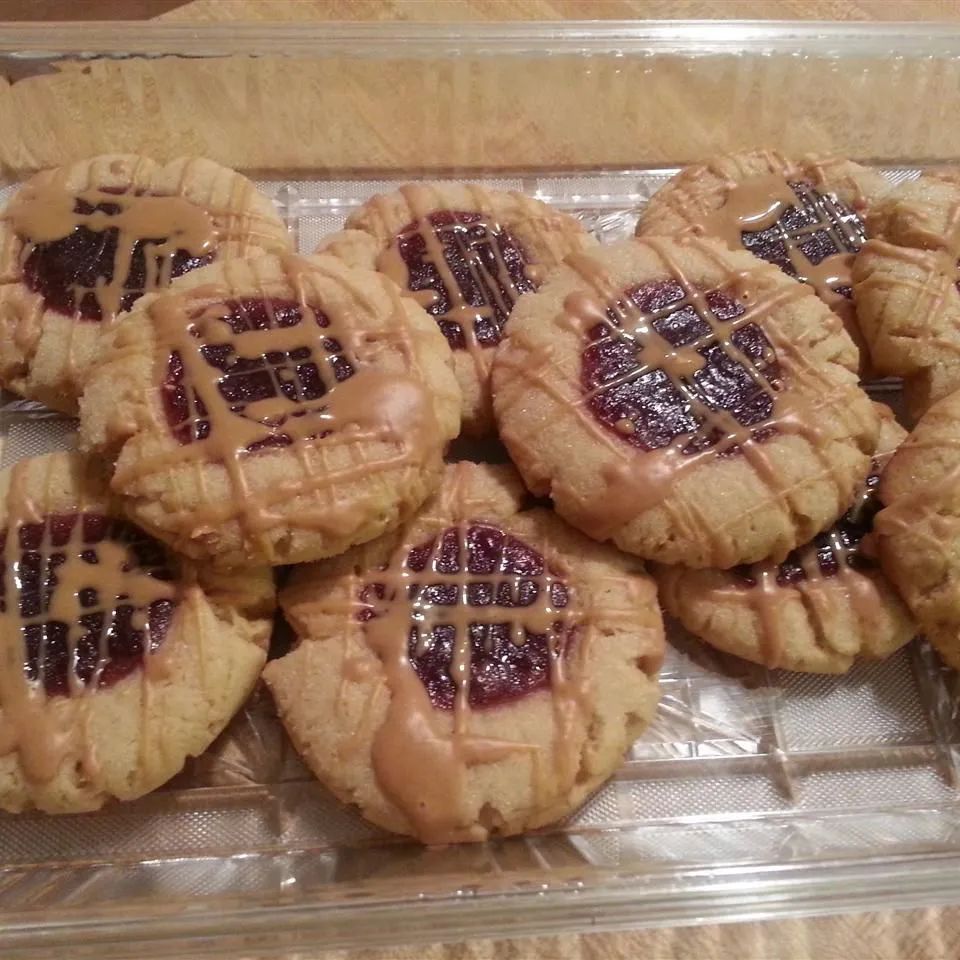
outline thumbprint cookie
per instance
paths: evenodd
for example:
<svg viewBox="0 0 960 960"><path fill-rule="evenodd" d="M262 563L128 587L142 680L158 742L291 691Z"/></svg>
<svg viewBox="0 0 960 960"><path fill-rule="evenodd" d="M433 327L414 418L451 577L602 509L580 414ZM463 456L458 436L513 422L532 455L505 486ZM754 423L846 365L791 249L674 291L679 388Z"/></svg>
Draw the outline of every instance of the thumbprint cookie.
<svg viewBox="0 0 960 960"><path fill-rule="evenodd" d="M655 709L664 638L654 585L638 561L585 538L542 508L524 509L523 487L512 468L462 462L449 466L440 492L404 528L323 563L296 568L280 602L299 642L289 654L268 664L264 676L291 739L317 777L335 794L378 826L431 843L478 841L495 834L512 834L549 823L569 814L617 768L629 744L647 726Z"/></svg>
<svg viewBox="0 0 960 960"><path fill-rule="evenodd" d="M851 280L852 261L868 237L867 215L874 203L890 189L890 184L877 172L844 159L805 159L799 162L765 150L723 156L683 169L652 198L638 226L638 235L661 235L689 231L719 238L734 250L745 249L757 257L778 266L785 274L806 283L839 315L861 353L860 369L869 373L869 359L859 327Z"/></svg>
<svg viewBox="0 0 960 960"><path fill-rule="evenodd" d="M96 809L109 799L131 800L153 790L178 773L187 758L203 752L251 692L264 662L275 602L272 571L264 566L223 578L178 557L122 517L97 465L73 453L59 453L22 461L0 474L0 522L3 551L3 577L0 597L0 809L15 812L32 807L55 813Z"/></svg>
<svg viewBox="0 0 960 960"><path fill-rule="evenodd" d="M732 251L716 240L691 236L636 239L569 256L537 292L520 300L511 322L511 334L500 347L493 368L494 403L501 436L531 492L552 497L558 513L586 533L649 559L690 566L727 568L771 558L777 562L840 518L867 475L879 428L878 414L856 381L856 349L834 313L812 291L744 251Z"/></svg>
<svg viewBox="0 0 960 960"><path fill-rule="evenodd" d="M763 562L727 570L691 570L680 566L658 568L656 575L664 608L690 631L715 648L771 668L820 673L840 673L850 669L856 656L884 659L911 640L916 631L910 613L879 567L870 535L873 519L880 506L877 489L884 466L906 434L886 407L881 407L880 437L869 477L846 514L834 526L791 554L781 563Z"/></svg>
<svg viewBox="0 0 960 960"><path fill-rule="evenodd" d="M476 436L493 431L489 375L493 355L517 298L538 286L546 272L569 253L592 241L577 220L521 193L489 190L478 185L450 183L407 184L392 194L375 196L347 219L345 231L328 239L321 247L355 265L383 272L433 317L453 350L455 370L463 395L464 430Z"/></svg>
<svg viewBox="0 0 960 960"><path fill-rule="evenodd" d="M869 220L873 239L866 244L854 263L854 289L862 328L878 373L904 377L904 399L913 418L921 416L933 403L960 388L960 180L956 174L927 175L898 187L874 210Z"/></svg>
<svg viewBox="0 0 960 960"><path fill-rule="evenodd" d="M915 615L921 630L949 665L960 669L960 390L937 402L927 411L887 465L880 482L879 495L884 507L875 519L879 557L884 570Z"/></svg>
<svg viewBox="0 0 960 960"><path fill-rule="evenodd" d="M348 267L336 257L287 255L215 263L177 279L166 293L145 295L116 327L101 360L93 368L81 405L80 444L116 462L111 484L135 522L178 551L194 559L210 558L223 567L304 562L339 553L404 521L434 490L442 477L444 448L459 430L460 397L447 344L431 318L380 274Z"/></svg>
<svg viewBox="0 0 960 960"><path fill-rule="evenodd" d="M205 158L182 158L162 167L144 156L106 155L37 174L21 186L0 215L0 385L66 413L75 414L88 367L98 352L101 334L145 293L166 287L177 276L220 259L288 248L287 230L268 199L257 192L250 180Z"/></svg>

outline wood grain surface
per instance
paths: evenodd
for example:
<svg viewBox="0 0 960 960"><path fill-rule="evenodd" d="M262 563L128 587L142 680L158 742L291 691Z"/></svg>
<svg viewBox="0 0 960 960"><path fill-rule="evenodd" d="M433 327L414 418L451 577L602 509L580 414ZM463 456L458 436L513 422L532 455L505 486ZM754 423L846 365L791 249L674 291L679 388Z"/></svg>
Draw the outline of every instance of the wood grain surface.
<svg viewBox="0 0 960 960"><path fill-rule="evenodd" d="M960 8L955 0L194 0L162 16L167 20L255 20L259 19L308 20L385 20L432 21L591 19L684 19L741 18L831 20L933 20L960 19Z"/></svg>
<svg viewBox="0 0 960 960"><path fill-rule="evenodd" d="M651 930L632 933L576 935L517 940L484 940L444 946L297 955L300 960L515 960L537 957L560 960L613 960L620 957L647 960L956 960L960 955L960 907L861 914L822 918ZM960 4L951 0L196 0L163 13L161 19L174 21L284 19L309 20L448 20L658 18L733 18L879 20L960 20ZM172 6L161 0L150 10L151 0L1 0L0 16L7 19L114 17L137 18Z"/></svg>

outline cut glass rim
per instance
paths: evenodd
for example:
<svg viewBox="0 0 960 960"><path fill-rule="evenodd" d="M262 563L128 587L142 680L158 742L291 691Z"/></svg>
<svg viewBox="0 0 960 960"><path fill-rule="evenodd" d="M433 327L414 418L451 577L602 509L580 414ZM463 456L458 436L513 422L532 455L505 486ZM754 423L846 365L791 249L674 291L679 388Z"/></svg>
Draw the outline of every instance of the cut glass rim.
<svg viewBox="0 0 960 960"><path fill-rule="evenodd" d="M934 22L860 22L725 20L618 21L457 22L222 22L218 23L128 22L0 23L0 54L21 57L174 55L178 56L277 55L317 58L330 55L378 56L397 55L442 59L447 56L508 54L542 56L575 53L610 56L679 54L687 57L722 53L758 56L775 53L840 57L867 56L895 60L921 56L931 58L960 56L960 23Z"/></svg>

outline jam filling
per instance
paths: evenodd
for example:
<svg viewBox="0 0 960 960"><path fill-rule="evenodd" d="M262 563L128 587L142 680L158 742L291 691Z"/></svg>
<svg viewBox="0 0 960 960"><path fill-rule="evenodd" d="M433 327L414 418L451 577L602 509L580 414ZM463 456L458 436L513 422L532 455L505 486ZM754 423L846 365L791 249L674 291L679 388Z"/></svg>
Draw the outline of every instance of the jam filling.
<svg viewBox="0 0 960 960"><path fill-rule="evenodd" d="M570 603L567 586L552 575L541 554L522 541L489 524L473 522L463 531L453 526L438 537L413 548L407 553L401 590L406 590L413 618L426 609L434 619L443 619L444 608L453 608L466 601L467 607L478 608L497 608L497 615L484 610L483 622L469 622L469 669L468 704L474 709L504 704L551 685L551 657L562 656L573 640L571 627L565 625L559 612ZM415 622L409 629L408 658L436 709L453 709L457 690L452 678L457 625L439 623L424 632ZM379 615L377 607L387 598L388 588L382 581L365 584L359 598L363 605L357 618L365 622ZM559 613L548 634L524 628L524 609L537 605Z"/></svg>
<svg viewBox="0 0 960 960"><path fill-rule="evenodd" d="M33 245L23 265L23 278L27 287L42 297L46 308L67 316L95 322L103 320L101 307L95 292L99 285L113 282L118 253L119 229L113 228L95 231L79 223L69 235L61 239ZM148 246L164 243L167 237L141 238L134 243L128 273L122 284L124 292L120 299L120 310L128 310L144 294L148 284ZM197 256L183 249L174 252L170 260L171 279L212 262L213 254ZM114 217L122 210L119 204L104 202L95 205L78 198L74 207L76 214L87 215L98 212ZM164 258L151 256L150 273L156 274ZM100 192L123 194L123 190L105 188Z"/></svg>
<svg viewBox="0 0 960 960"><path fill-rule="evenodd" d="M19 553L12 579L17 586L16 609L20 619L25 652L23 668L28 681L40 683L48 696L63 696L71 694L70 672L84 685L110 686L140 667L148 650L152 652L163 642L176 608L173 599L155 599L145 607L136 606L123 588L125 574L139 573L161 581L173 581L175 571L168 554L160 544L129 523L96 513L50 514L40 523L24 523L18 529ZM65 575L74 583L84 584L76 588L71 604L78 612L73 624L50 617L52 603ZM124 546L128 556L121 571L112 571L105 577L98 568L102 560L98 545L108 541ZM4 578L0 578L0 611L7 612L9 603Z"/></svg>
<svg viewBox="0 0 960 960"><path fill-rule="evenodd" d="M833 527L818 536L808 544L791 552L777 568L776 582L779 586L788 587L810 579L803 563L803 555L813 550L817 569L821 577L830 578L838 575L842 564L856 570L872 569L877 564L860 549L862 540L871 530L874 518L881 508L878 491L881 466L875 459L863 490L853 505ZM734 568L733 572L744 585L752 587L758 584L750 566Z"/></svg>
<svg viewBox="0 0 960 960"><path fill-rule="evenodd" d="M759 258L776 265L789 276L801 279L790 254L791 249L798 250L811 265L818 265L827 258L838 254L858 252L867 238L865 223L858 214L837 198L819 192L808 183L794 182L788 185L798 200L796 205L788 207L775 224L761 231L741 231L741 242L746 249ZM852 299L852 289L847 282L833 287L834 292L848 299Z"/></svg>
<svg viewBox="0 0 960 960"><path fill-rule="evenodd" d="M229 343L205 344L199 348L204 360L222 374L217 381L217 390L232 414L264 425L264 439L249 446L248 451L291 444L292 438L281 429L288 417L303 416L318 409L297 410L300 405L321 400L332 386L351 377L355 371L337 339L313 332L311 318L303 328L302 343L292 348L269 351L252 357L242 355L244 334L249 332L296 327L304 320L304 309L299 302L281 299L240 298L226 302L220 318L229 325L234 340ZM169 357L162 395L167 420L175 438L183 445L208 437L211 429L210 413L187 381L182 358L175 350ZM282 398L290 410L277 418L250 416L246 409L252 404ZM320 311L312 310L319 328L329 327L329 319ZM192 333L199 338L199 332L193 327Z"/></svg>
<svg viewBox="0 0 960 960"><path fill-rule="evenodd" d="M691 455L719 443L723 433L704 424L695 407L728 412L742 427L761 426L774 413L771 392L779 387L780 370L773 347L758 325L748 322L738 326L735 322L746 314L746 306L730 293L719 290L706 291L702 297L714 326L696 309L680 283L672 279L648 282L630 289L606 313L609 322L596 324L587 334L590 342L582 354L581 383L595 418L625 441L647 451L667 446L679 438L690 436L681 451ZM667 363L653 363L645 357L645 343L654 339L671 349L675 356ZM755 440L764 440L770 429L753 431ZM730 333L724 337L723 329L730 322Z"/></svg>
<svg viewBox="0 0 960 960"><path fill-rule="evenodd" d="M499 343L502 329L519 295L536 288L526 273L528 259L521 245L503 226L489 221L478 212L438 211L403 228L396 241L400 255L407 269L407 288L413 292L426 292L433 295L433 301L425 304L426 311L435 317L452 349L466 349L471 335L479 346L490 347ZM442 248L443 266L434 260L433 237ZM450 276L455 281L456 289L450 289Z"/></svg>

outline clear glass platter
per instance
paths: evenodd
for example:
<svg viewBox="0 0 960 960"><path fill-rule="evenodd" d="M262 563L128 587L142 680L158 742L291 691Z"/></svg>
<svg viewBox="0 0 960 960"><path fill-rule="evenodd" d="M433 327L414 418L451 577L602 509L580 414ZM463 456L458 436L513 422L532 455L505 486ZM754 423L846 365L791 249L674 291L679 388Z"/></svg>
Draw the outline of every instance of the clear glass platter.
<svg viewBox="0 0 960 960"><path fill-rule="evenodd" d="M568 821L523 839L430 850L368 827L306 774L260 690L211 750L163 790L91 815L0 817L0 957L288 957L307 949L900 907L960 900L959 728L954 677L921 641L884 663L858 665L847 677L772 672L715 654L677 629L662 674L662 702L655 722L610 782ZM77 144L67 133L44 140L38 126L52 112L74 110L65 123L98 117L116 132L115 113L135 101L144 114L131 120L115 148L129 150L138 135L163 159L195 137L215 158L255 175L306 253L368 196L424 169L524 191L578 215L604 242L630 235L641 206L681 162L774 136L774 100L790 101L811 77L833 78L789 114L794 138L798 126L811 145L878 162L893 180L960 156L960 135L945 115L949 90L960 88L960 30L929 26L804 24L516 24L454 29L436 25L157 28L142 25L0 27L0 73L15 81L0 91L0 155L8 189L30 169L100 148L97 131ZM408 76L418 97L431 78L469 72L474 80L404 113L398 102L369 106L365 90L342 86L329 109L350 103L361 120L353 134L331 133L344 114L332 113L329 131L301 118L286 130L305 142L252 156L231 139L233 126L288 122L270 118L277 65L286 64L291 99L303 97L318 79L420 65ZM598 98L593 133L632 108L636 131L680 109L684 131L634 142L631 154L621 132L581 153L575 120L542 116L543 102L506 96L511 78L526 76L520 94L563 63L569 79L561 107ZM9 398L0 406L0 465L71 443L73 424L36 406ZM181 117L182 96L245 81L231 103L215 98L225 116L213 135L211 105L200 103L196 116ZM514 131L534 125L544 165L492 123L506 106L487 102L493 83L512 111L504 121ZM446 142L413 143L451 97L464 97ZM732 90L723 114L695 115L690 90ZM364 127L363 117L396 107L390 143ZM150 78L167 77L171 59L183 68L180 87L168 97ZM180 142L159 146L145 125L176 126ZM757 115L742 144L730 143L726 126ZM876 384L875 393L895 404L896 384ZM649 105L644 89L683 99ZM901 123L900 136L883 141L876 132ZM895 115L902 98L913 98L913 114ZM11 93L26 81L38 85L31 95ZM39 113L13 114L26 98ZM896 86L898 101L875 102ZM329 137L320 160L314 138Z"/></svg>

